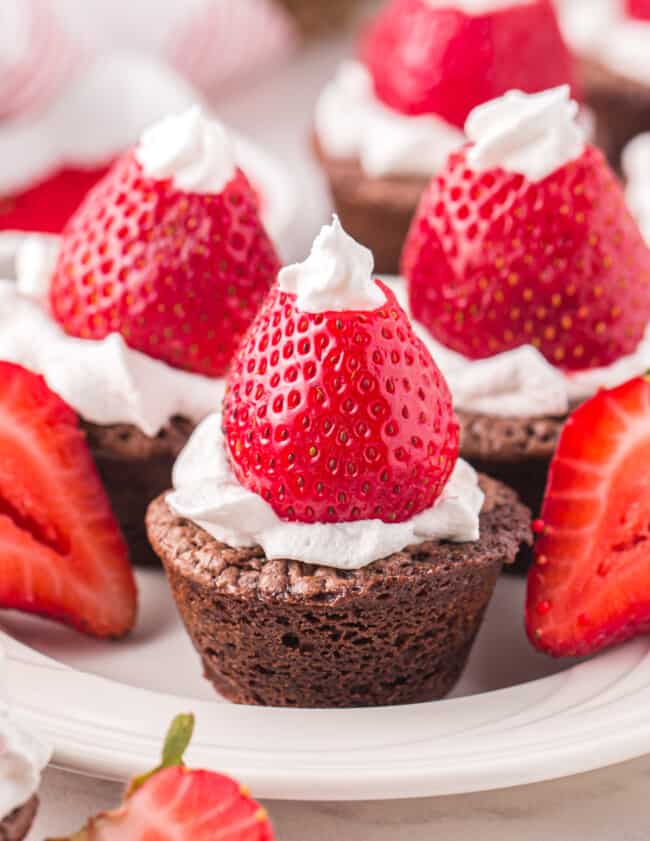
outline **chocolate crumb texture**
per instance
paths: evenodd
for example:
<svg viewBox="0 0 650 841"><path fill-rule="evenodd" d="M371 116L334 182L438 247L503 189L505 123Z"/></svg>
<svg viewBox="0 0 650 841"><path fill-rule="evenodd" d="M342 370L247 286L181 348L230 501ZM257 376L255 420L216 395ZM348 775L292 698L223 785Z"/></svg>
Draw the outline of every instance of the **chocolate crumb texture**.
<svg viewBox="0 0 650 841"><path fill-rule="evenodd" d="M173 514L162 495L151 505L147 517L149 537L164 565L180 615L202 660L205 675L222 696L239 703L276 706L311 707L342 707L388 705L428 701L444 697L453 687L462 672L503 564L513 562L521 544L531 541L530 514L508 487L482 476L486 499L481 516L481 538L473 543L426 542L406 549L359 570L347 571L284 560L267 561L260 547L236 549L223 545L193 523Z"/></svg>

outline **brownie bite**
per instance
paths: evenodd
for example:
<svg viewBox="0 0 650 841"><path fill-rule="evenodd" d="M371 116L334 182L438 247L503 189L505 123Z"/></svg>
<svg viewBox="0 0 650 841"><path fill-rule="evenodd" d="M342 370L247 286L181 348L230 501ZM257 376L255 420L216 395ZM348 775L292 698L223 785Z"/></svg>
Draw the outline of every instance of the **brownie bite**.
<svg viewBox="0 0 650 841"><path fill-rule="evenodd" d="M135 426L126 424L103 426L82 421L89 445L113 509L129 546L132 561L137 564L148 565L160 563L148 542L145 524L145 515L149 503L170 486L173 465L178 455L187 442L194 426L189 420L175 416L155 437L148 436Z"/></svg>
<svg viewBox="0 0 650 841"><path fill-rule="evenodd" d="M605 152L612 166L620 170L622 152L627 143L638 134L650 131L650 85L627 77L606 67L595 58L584 58L580 64L584 85L585 97L595 117L595 141ZM650 24L647 31L650 46Z"/></svg>
<svg viewBox="0 0 650 841"><path fill-rule="evenodd" d="M521 546L531 544L530 513L509 488L486 477L480 479L486 497L480 516L480 539L470 543L428 542L412 546L358 570L348 571L284 560L267 561L261 548L234 549L219 542L192 522L174 514L162 496L148 509L147 526L152 545L163 563L180 614L203 665L204 673L219 693L233 702L274 706L337 707L391 705L437 700L450 692L462 672L502 566L513 562Z"/></svg>

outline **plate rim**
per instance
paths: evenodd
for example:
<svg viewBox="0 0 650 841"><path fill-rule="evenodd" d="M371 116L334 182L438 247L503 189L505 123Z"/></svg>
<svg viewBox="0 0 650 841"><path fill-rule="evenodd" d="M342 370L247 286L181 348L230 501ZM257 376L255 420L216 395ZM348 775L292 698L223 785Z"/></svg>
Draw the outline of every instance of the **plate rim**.
<svg viewBox="0 0 650 841"><path fill-rule="evenodd" d="M551 676L482 694L411 706L344 710L293 710L219 704L131 686L72 668L46 656L0 631L0 644L6 648L12 699L18 720L50 741L54 749L53 765L66 770L95 777L123 781L154 766L162 732L173 714L189 707L197 713L197 735L187 761L228 773L247 784L259 799L345 801L440 796L498 789L545 781L594 770L650 753L650 684L650 641L638 640ZM365 739L372 738L372 733L417 732L408 722L431 726L441 717L471 720L479 711L479 725L456 734L443 733L431 739L430 753L419 754L428 741L394 742L321 752L295 751L283 754L263 745L265 737L297 727L311 739L315 733L362 732ZM249 734L258 727L259 750L222 744L218 735ZM109 727L106 710L93 702L100 698L114 709L129 711ZM461 739L467 744L465 754L456 750Z"/></svg>

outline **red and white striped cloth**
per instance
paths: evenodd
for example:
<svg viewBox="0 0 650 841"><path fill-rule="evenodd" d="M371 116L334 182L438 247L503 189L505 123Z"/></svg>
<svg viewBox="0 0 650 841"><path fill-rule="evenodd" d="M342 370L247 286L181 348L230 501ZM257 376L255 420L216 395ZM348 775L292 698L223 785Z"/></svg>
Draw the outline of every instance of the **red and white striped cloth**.
<svg viewBox="0 0 650 841"><path fill-rule="evenodd" d="M95 57L116 52L144 54L164 62L183 76L205 95L212 97L254 72L278 62L290 54L297 41L297 34L290 16L272 0L106 0L0 0L0 119L14 117L38 108L57 94L61 87Z"/></svg>

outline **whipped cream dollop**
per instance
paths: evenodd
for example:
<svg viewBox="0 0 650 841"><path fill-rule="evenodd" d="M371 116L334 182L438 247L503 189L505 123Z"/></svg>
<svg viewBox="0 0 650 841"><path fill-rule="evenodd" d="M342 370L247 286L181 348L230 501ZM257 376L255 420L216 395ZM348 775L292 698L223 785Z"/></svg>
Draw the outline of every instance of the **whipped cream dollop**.
<svg viewBox="0 0 650 841"><path fill-rule="evenodd" d="M476 472L465 462L459 459L442 494L432 507L401 523L388 523L373 519L342 523L299 523L282 521L262 497L242 486L232 472L226 455L219 412L204 420L196 429L176 462L173 473L174 490L167 495L167 504L176 514L192 521L219 541L236 548L260 545L268 559L287 559L351 570L358 569L411 545L429 540L474 541L479 538L479 516L484 500Z"/></svg>
<svg viewBox="0 0 650 841"><path fill-rule="evenodd" d="M6 818L9 814L29 801L39 788L41 774L51 758L51 749L28 733L17 723L11 711L8 701L6 670L6 657L4 651L0 648L0 820Z"/></svg>
<svg viewBox="0 0 650 841"><path fill-rule="evenodd" d="M326 154L338 159L351 158L359 159L362 169L368 176L379 177L390 175L416 175L429 176L442 166L450 153L466 142L463 132L435 115L407 116L387 107L376 96L371 75L362 63L348 61L341 64L333 80L325 86L318 101L315 116L315 131Z"/></svg>
<svg viewBox="0 0 650 841"><path fill-rule="evenodd" d="M202 193L220 193L235 174L236 168L234 147L224 126L216 120L207 118L199 106L194 106L182 113L165 117L145 131L135 151L135 155L146 175L157 180L171 179L176 188L185 192Z"/></svg>
<svg viewBox="0 0 650 841"><path fill-rule="evenodd" d="M43 375L49 386L63 398L86 421L103 425L122 423L133 425L152 438L175 416L183 416L196 423L220 405L225 388L225 379L214 379L180 370L128 347L121 335L114 333L99 341L72 337L64 332L46 307L52 264L57 252L39 236L27 239L16 262L18 274L16 283L0 280L0 359L11 361Z"/></svg>
<svg viewBox="0 0 650 841"><path fill-rule="evenodd" d="M622 154L622 166L626 181L626 199L629 207L635 217L646 240L650 246L650 132L639 135L627 144Z"/></svg>
<svg viewBox="0 0 650 841"><path fill-rule="evenodd" d="M565 0L558 4L559 18L565 39L574 51L631 80L650 85L650 22L630 17L626 14L624 0Z"/></svg>
<svg viewBox="0 0 650 841"><path fill-rule="evenodd" d="M500 417L563 417L572 406L589 398L600 388L613 388L650 369L650 325L634 353L624 356L608 366L569 372L553 366L533 345L526 345L479 360L470 359L440 344L421 323L412 320L414 331L427 347L446 379L452 395L455 408ZM401 280L389 279L387 283L395 293L399 303L408 311L408 298L405 285Z"/></svg>
<svg viewBox="0 0 650 841"><path fill-rule="evenodd" d="M530 181L540 181L565 164L581 155L585 144L584 130L577 120L579 107L570 97L569 86L560 86L537 94L528 94L515 90L475 108L468 116L465 126L465 132L474 145L469 149L467 157L472 167L480 171L500 167L508 171L524 174Z"/></svg>
<svg viewBox="0 0 650 841"><path fill-rule="evenodd" d="M336 214L331 224L323 227L313 244L310 255L304 262L284 267L278 275L278 285L283 291L295 294L297 309L312 313L331 311L359 310L368 311L376 309L385 303L386 297L373 278L374 259L370 250L358 243L345 232Z"/></svg>

